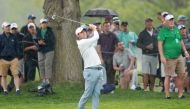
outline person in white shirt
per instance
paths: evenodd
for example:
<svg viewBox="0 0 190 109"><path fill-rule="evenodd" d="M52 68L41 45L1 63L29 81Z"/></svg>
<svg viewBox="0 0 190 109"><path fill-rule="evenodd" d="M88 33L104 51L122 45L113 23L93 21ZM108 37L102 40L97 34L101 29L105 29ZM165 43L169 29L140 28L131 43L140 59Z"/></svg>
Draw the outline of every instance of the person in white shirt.
<svg viewBox="0 0 190 109"><path fill-rule="evenodd" d="M88 39L87 31L82 26L77 28L75 32L77 37L77 44L80 51L82 57L84 61L84 67L83 76L85 80L85 89L83 94L80 100L78 105L78 109L84 109L85 105L91 95L92 97L92 109L98 109L99 99L100 91L102 87L103 75L103 69L101 65L101 62L95 47L96 47L98 39L99 39L99 35L96 29L96 26L95 26L91 24L89 25L89 29L91 29L93 33L92 37L89 37Z"/></svg>

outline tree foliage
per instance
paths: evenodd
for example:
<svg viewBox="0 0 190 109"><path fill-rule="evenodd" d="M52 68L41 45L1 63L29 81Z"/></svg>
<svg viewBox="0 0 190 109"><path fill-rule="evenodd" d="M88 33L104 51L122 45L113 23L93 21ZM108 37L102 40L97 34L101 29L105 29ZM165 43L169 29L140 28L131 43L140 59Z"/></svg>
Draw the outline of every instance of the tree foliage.
<svg viewBox="0 0 190 109"><path fill-rule="evenodd" d="M154 19L155 25L156 26L160 25L156 18L156 13L158 12L167 11L173 14L176 18L177 20L177 16L182 14L188 16L190 19L190 15L188 14L190 10L190 7L188 7L190 3L190 0L94 0L93 3L89 0L80 0L82 15L89 9L93 8L102 7L109 8L114 10L119 14L119 18L123 21L125 21L125 20L129 22L129 27L131 31L134 31L138 33L144 28L144 19L147 17L151 17ZM103 21L104 20L96 19L95 18L94 22L97 20ZM88 19L90 19L88 23L92 21L89 17ZM83 17L82 19L86 19L88 18Z"/></svg>

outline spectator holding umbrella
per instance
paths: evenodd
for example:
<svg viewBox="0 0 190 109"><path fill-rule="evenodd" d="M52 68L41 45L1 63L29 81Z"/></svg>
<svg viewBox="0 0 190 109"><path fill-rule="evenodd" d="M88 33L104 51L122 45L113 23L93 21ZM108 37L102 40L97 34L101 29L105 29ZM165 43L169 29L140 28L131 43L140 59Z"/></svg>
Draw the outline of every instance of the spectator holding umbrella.
<svg viewBox="0 0 190 109"><path fill-rule="evenodd" d="M104 33L100 34L100 38L99 38L97 47L98 53L100 57L101 61L101 63L105 65L106 70L107 74L107 84L114 84L115 82L115 72L113 68L113 56L118 40L116 36L113 32L110 32L110 23L108 22L104 22L103 25L103 32Z"/></svg>

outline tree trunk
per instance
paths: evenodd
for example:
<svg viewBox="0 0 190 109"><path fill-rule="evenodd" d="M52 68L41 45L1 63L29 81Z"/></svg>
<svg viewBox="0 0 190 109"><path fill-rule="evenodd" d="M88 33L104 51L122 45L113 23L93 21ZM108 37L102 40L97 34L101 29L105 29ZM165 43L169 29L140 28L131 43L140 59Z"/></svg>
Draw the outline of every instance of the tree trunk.
<svg viewBox="0 0 190 109"><path fill-rule="evenodd" d="M80 11L79 0L45 0L43 10L44 8L44 12L46 19L47 17L49 21L49 25L52 27L55 34L56 39L55 52L55 58L53 66L53 76L52 78L53 82L61 82L61 83L66 81L80 83L82 79L81 73L82 71L82 61L76 42L75 30L79 25L79 24L65 20L61 19L62 18L55 20L52 19L52 15L55 14L62 17L79 21L80 19Z"/></svg>

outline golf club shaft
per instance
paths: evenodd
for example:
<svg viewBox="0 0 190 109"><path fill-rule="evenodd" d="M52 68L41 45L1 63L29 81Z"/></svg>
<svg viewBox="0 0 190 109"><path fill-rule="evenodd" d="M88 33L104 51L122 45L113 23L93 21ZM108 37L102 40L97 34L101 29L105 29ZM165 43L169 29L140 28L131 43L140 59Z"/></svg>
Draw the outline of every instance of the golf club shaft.
<svg viewBox="0 0 190 109"><path fill-rule="evenodd" d="M53 15L52 18L54 20L57 18L55 17L59 18L72 22L78 23L81 24L85 24L85 23L74 20L63 17L57 15Z"/></svg>

